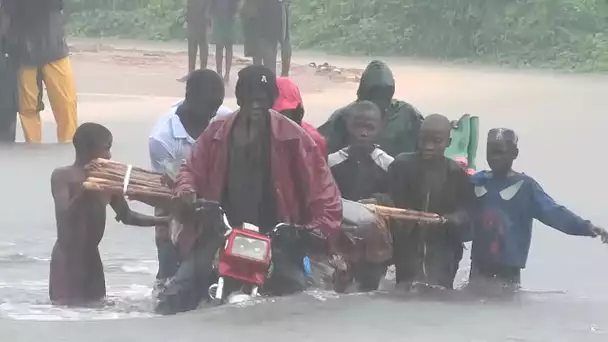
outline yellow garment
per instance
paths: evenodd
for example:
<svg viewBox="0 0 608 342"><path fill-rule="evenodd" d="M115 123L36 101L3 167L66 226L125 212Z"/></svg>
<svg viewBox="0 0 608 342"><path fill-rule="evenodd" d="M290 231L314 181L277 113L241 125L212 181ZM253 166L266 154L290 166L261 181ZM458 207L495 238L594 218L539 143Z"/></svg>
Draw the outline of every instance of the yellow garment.
<svg viewBox="0 0 608 342"><path fill-rule="evenodd" d="M57 140L61 143L70 143L77 127L77 105L75 84L70 59L67 57L45 65L42 69L43 80L46 87L50 103L57 125ZM20 71L19 100L19 115L26 142L40 143L42 139L40 113L38 109L38 96L40 92L37 82L37 75L38 69L34 67L22 67Z"/></svg>

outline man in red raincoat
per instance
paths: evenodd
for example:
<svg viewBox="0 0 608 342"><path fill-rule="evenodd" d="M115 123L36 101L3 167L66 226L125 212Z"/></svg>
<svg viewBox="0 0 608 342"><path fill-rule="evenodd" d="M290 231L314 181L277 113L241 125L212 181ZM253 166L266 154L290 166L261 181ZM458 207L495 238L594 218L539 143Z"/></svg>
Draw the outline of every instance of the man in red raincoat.
<svg viewBox="0 0 608 342"><path fill-rule="evenodd" d="M184 204L193 203L196 197L219 202L224 210L231 225L238 226L246 222L258 226L263 234L279 223L288 223L294 230L311 229L324 233L331 240L340 227L342 213L340 193L324 158L313 139L294 122L271 108L277 97L278 93L275 74L263 66L253 65L240 70L235 92L240 110L233 115L220 118L209 125L196 142L189 159L180 172L176 184L176 192ZM203 295L206 287L195 283L197 279L208 279L212 270L192 265L210 265L209 261L197 261L197 252L199 232L185 226L177 238L178 249L183 258L178 274L169 285L165 295L159 296L160 303L156 310L161 313L184 311L194 308ZM280 293L296 292L304 289L306 281L301 259L298 269L285 269L285 287ZM273 258L274 270L271 279L278 275L277 259ZM197 291L204 291L198 296L192 295ZM185 298L189 298L190 303L184 303Z"/></svg>
<svg viewBox="0 0 608 342"><path fill-rule="evenodd" d="M303 101L299 90L297 86L293 81L286 77L280 77L277 79L278 97L273 106L273 109L283 114L301 126L303 130L307 132L313 139L324 157L327 157L326 142L322 135L317 130L315 127L303 121L304 112Z"/></svg>

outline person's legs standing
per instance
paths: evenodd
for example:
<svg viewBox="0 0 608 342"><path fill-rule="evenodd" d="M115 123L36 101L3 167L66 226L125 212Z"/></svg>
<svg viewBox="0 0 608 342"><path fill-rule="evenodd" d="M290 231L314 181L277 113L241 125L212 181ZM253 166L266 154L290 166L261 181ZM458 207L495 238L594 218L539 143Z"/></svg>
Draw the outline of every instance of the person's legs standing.
<svg viewBox="0 0 608 342"><path fill-rule="evenodd" d="M38 110L38 102L39 90L37 82L37 77L38 69L35 67L22 67L19 72L19 116L24 135L25 141L29 143L40 143L42 138L40 114Z"/></svg>
<svg viewBox="0 0 608 342"><path fill-rule="evenodd" d="M281 64L282 68L281 72L281 76L288 77L290 69L292 53L292 49L290 40L289 27L289 13L288 4L284 2L283 7L283 14L282 21L283 31L282 38L280 43L281 49Z"/></svg>
<svg viewBox="0 0 608 342"><path fill-rule="evenodd" d="M67 57L45 65L43 69L44 82L46 86L50 103L57 125L57 139L59 143L67 143L71 142L77 126L77 98L73 72L70 59Z"/></svg>
<svg viewBox="0 0 608 342"><path fill-rule="evenodd" d="M221 77L223 70L223 53L224 47L221 43L215 42L216 48L216 71Z"/></svg>

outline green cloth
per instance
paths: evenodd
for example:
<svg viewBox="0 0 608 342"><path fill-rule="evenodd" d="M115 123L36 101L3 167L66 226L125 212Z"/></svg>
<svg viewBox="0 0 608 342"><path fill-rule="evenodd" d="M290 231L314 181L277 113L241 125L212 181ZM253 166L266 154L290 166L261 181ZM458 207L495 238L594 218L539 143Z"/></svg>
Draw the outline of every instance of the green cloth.
<svg viewBox="0 0 608 342"><path fill-rule="evenodd" d="M467 159L469 168L476 169L476 159L479 137L479 118L468 114L465 114L458 120L457 127L452 129L451 138L451 143L445 152L445 156L453 159L457 157L464 157Z"/></svg>
<svg viewBox="0 0 608 342"><path fill-rule="evenodd" d="M412 152L416 150L419 131L423 118L419 111L406 102L393 99L385 115L386 125L378 140L379 147L393 157L403 152ZM334 112L326 122L317 129L327 142L327 153L331 154L348 145L348 134L346 126L346 106ZM358 91L358 98L362 97L363 93L368 92L373 88L386 87L394 87L395 83L392 72L384 62L374 61L368 65L362 76Z"/></svg>

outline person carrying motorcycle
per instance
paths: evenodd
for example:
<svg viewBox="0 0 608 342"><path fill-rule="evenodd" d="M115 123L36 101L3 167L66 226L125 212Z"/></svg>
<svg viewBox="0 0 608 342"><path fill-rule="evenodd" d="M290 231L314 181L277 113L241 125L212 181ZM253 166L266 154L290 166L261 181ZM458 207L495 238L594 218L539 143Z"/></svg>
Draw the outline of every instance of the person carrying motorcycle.
<svg viewBox="0 0 608 342"><path fill-rule="evenodd" d="M301 238L305 232L313 230L332 240L339 230L342 212L340 193L324 158L311 137L294 122L271 108L278 95L276 77L273 72L263 66L253 65L239 71L235 93L240 110L233 115L220 118L212 123L198 139L187 162L182 168L176 181L175 190L183 208L192 207L198 199L219 202L231 225L236 227L249 223L259 227L261 233L267 233L280 223L289 224L289 235L296 239ZM195 229L193 225L185 225L175 240L183 260L176 276L160 299L157 309L160 313L170 313L194 309L206 291L205 280L209 278L212 271L208 253L201 252L204 245L205 229ZM306 284L302 259L304 255L275 255L273 246L273 272L265 287L272 288L272 294L292 293L303 290Z"/></svg>

